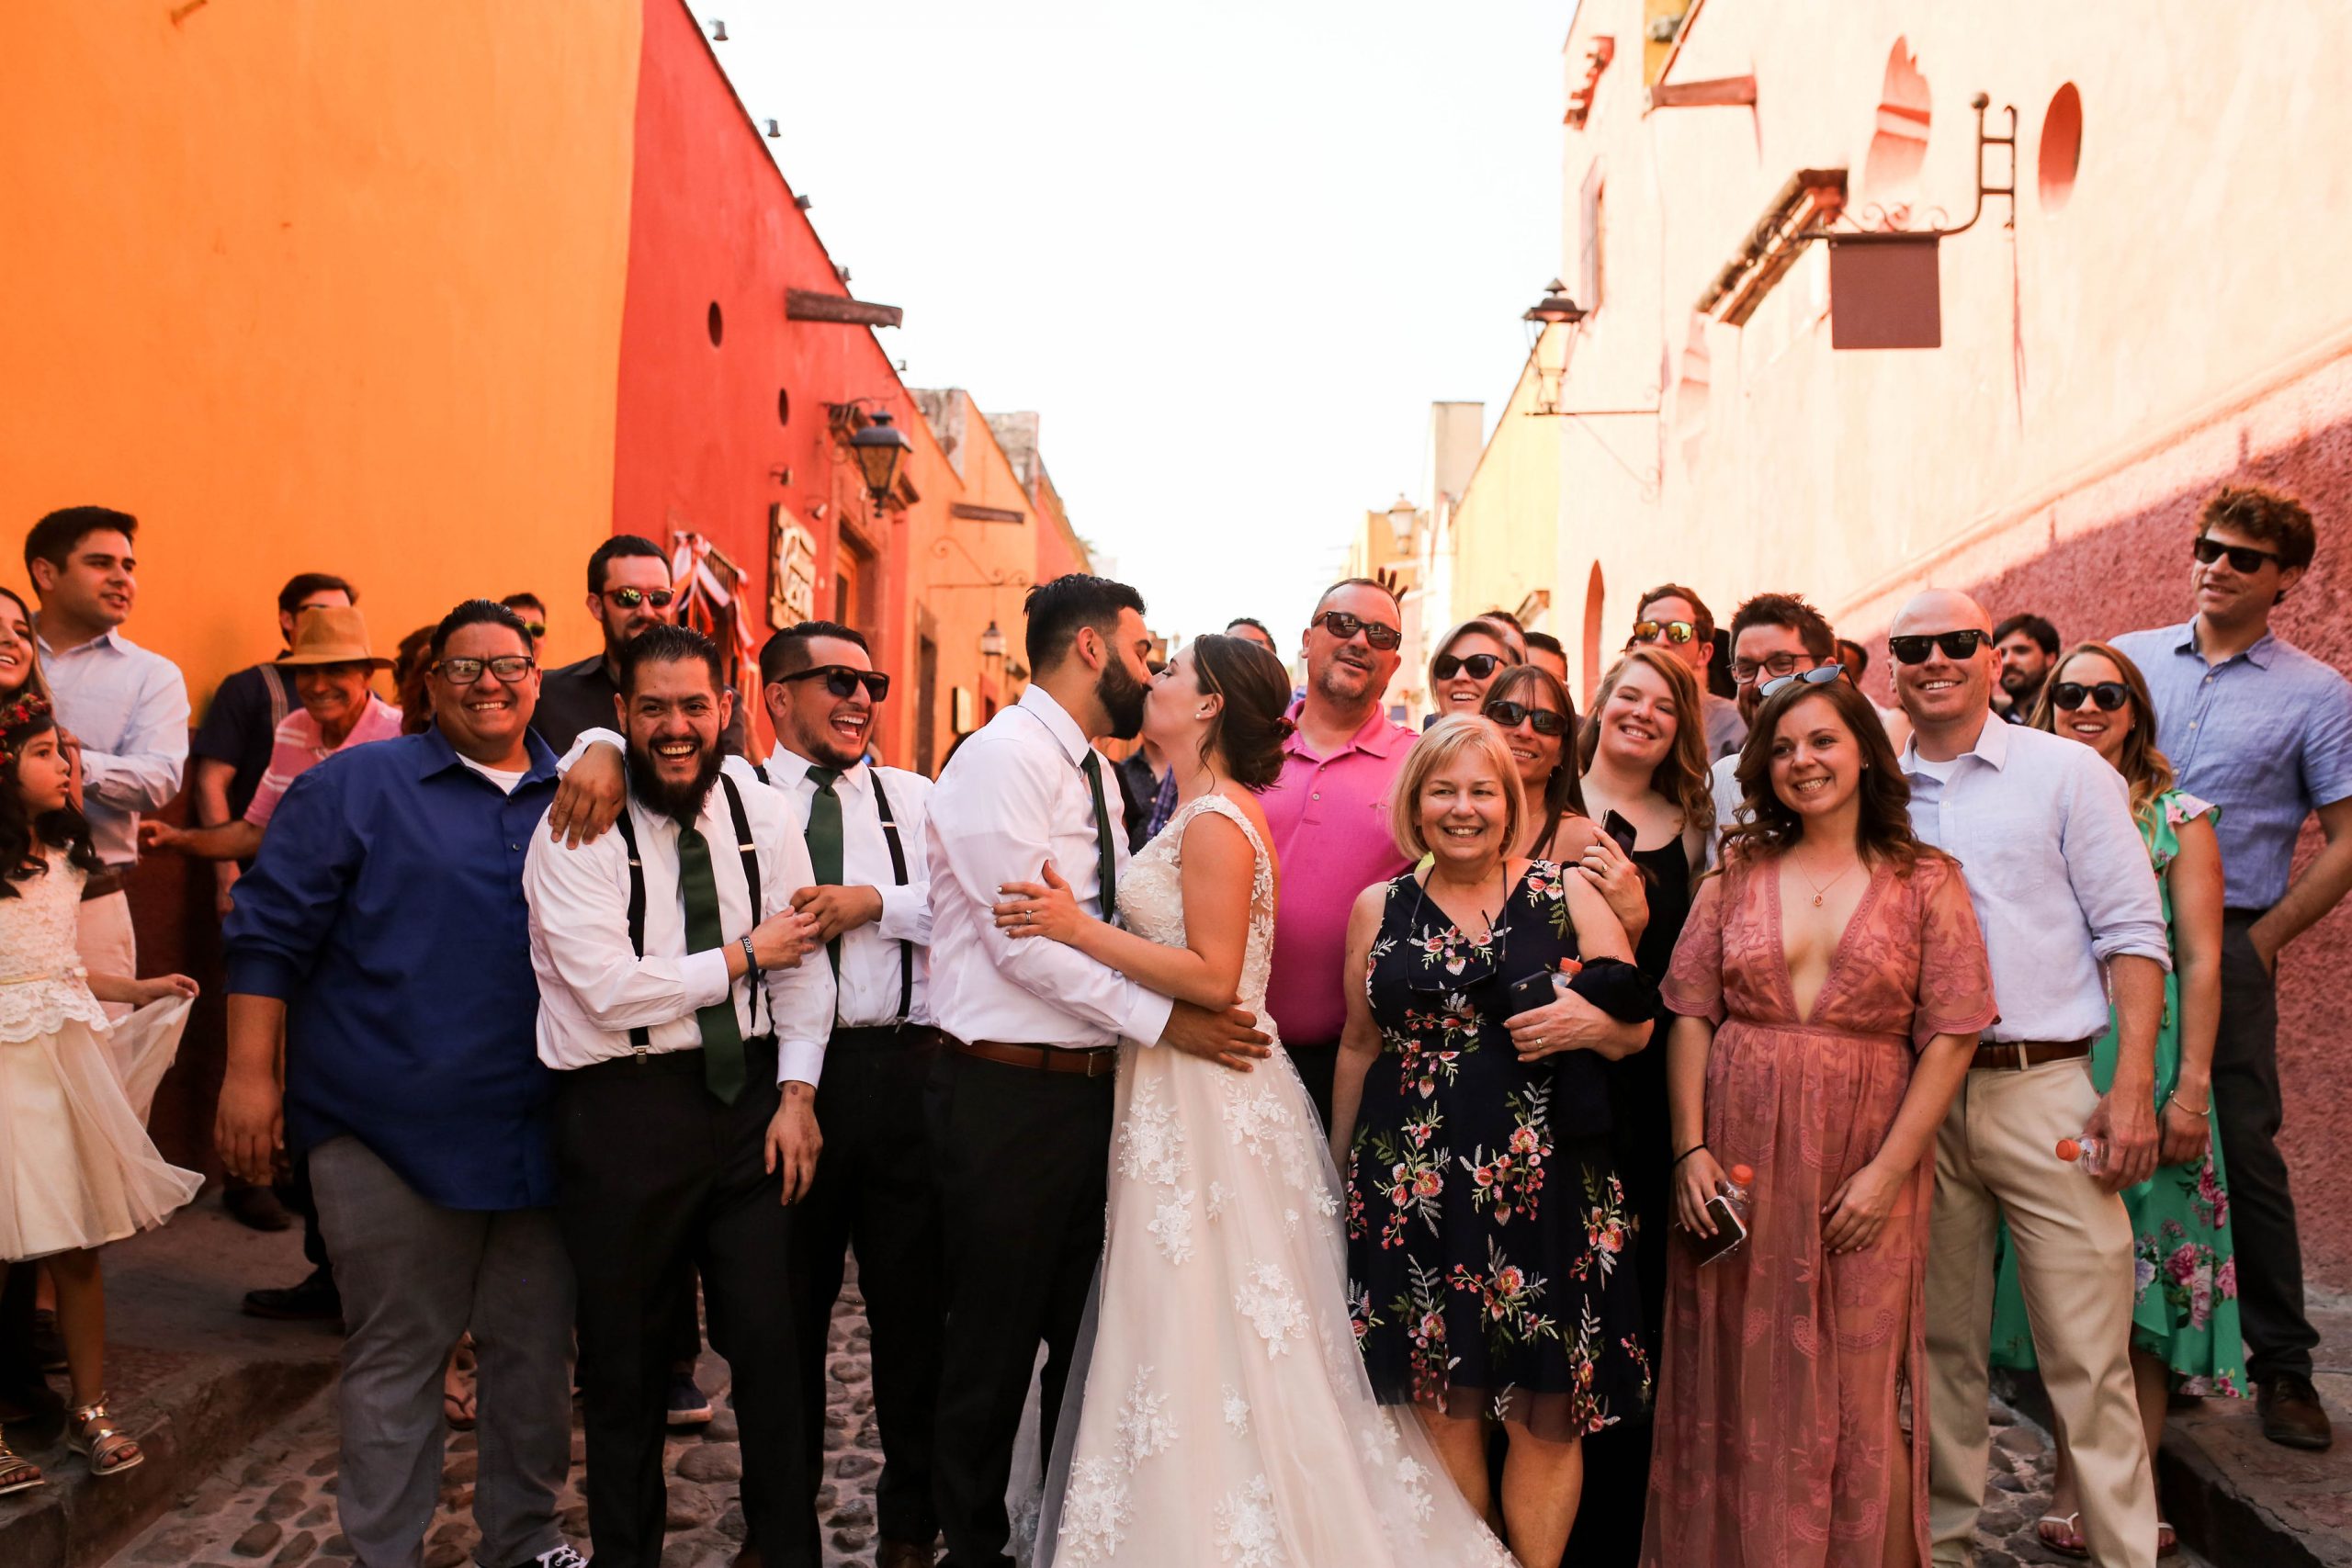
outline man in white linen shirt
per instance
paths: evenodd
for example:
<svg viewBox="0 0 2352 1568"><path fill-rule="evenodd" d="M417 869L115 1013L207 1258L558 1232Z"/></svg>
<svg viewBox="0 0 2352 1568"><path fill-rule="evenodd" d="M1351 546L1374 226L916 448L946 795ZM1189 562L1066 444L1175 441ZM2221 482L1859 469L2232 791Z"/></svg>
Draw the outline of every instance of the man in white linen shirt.
<svg viewBox="0 0 2352 1568"><path fill-rule="evenodd" d="M1173 1046L1246 1070L1270 1049L1246 1012L1211 1013L1151 992L1062 943L1011 940L996 928L991 908L1006 883L1035 879L1050 860L1088 913L1114 913L1116 880L1128 856L1108 765L1090 743L1099 737L1132 738L1140 728L1150 638L1135 589L1100 578L1073 573L1032 589L1025 604L1031 688L961 747L929 802L933 1005L948 1041L929 1086L929 1120L942 1196L948 1303L936 1440L937 1496L951 1568L1009 1568L1006 1493L1013 1445L1040 1342L1049 1352L1041 1381L1041 1451L1049 1453L1081 1319L1102 1247L1119 1041Z"/></svg>
<svg viewBox="0 0 2352 1568"><path fill-rule="evenodd" d="M658 1568L666 1519L662 1456L673 1324L698 1264L715 1346L729 1359L742 1456L742 1502L750 1537L769 1564L817 1568L820 1551L801 1403L821 1393L803 1388L790 1303L791 1208L808 1188L821 1144L813 1104L835 1004L832 971L815 953L815 921L789 903L812 879L797 823L778 795L720 778L720 739L731 705L716 645L692 629L662 625L622 649L619 704L630 757L630 796L616 830L577 848L535 833L524 867L533 964L539 981L538 1055L559 1073L555 1145L562 1232L577 1277L591 1536L606 1568Z"/></svg>
<svg viewBox="0 0 2352 1568"><path fill-rule="evenodd" d="M1915 729L1902 755L1917 836L1959 860L1985 939L2000 1019L1984 1032L1972 1069L1939 1129L1927 1278L1931 1541L1937 1564L1968 1563L1985 1480L1987 1362L1996 1220L2007 1216L2045 1388L2067 1438L2080 1489L2082 1530L2095 1562L2120 1568L2153 1568L2156 1541L2155 1495L2127 1355L2134 1282L2133 1236L2119 1189L2154 1174L2158 1143L2153 1110L2153 1054L2169 951L2154 873L2131 814L2124 781L2088 747L2000 721L1990 709L1996 665L1989 616L1967 595L1932 589L1911 599L1892 624L1895 692ZM2109 1027L2110 990L2120 1041L2113 1082L2103 1099L2089 1077L2089 1043ZM2058 1140L2083 1134L2108 1143L2106 1168L2098 1178L2067 1167L2053 1152Z"/></svg>
<svg viewBox="0 0 2352 1568"><path fill-rule="evenodd" d="M84 889L77 947L92 971L136 975L136 938L124 886L139 857L139 815L160 809L178 793L188 752L190 705L181 671L164 657L131 643L119 630L134 607L137 592L133 544L139 521L127 513L103 507L79 506L50 513L28 532L24 547L25 566L40 605L36 618L41 669L54 697L59 723L76 741L94 849L105 868ZM109 1006L110 1016L128 1013L127 1007Z"/></svg>

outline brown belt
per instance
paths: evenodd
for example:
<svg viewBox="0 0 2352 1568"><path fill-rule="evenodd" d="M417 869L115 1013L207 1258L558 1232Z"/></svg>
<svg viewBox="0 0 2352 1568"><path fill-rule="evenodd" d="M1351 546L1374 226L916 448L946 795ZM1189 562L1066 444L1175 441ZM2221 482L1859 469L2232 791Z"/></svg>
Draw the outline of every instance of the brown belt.
<svg viewBox="0 0 2352 1568"><path fill-rule="evenodd" d="M2090 1054L2092 1041L2084 1039L2068 1042L2050 1043L1991 1043L1979 1044L1972 1059L1971 1070L1994 1069L2021 1070L2055 1061L2085 1057Z"/></svg>
<svg viewBox="0 0 2352 1568"><path fill-rule="evenodd" d="M1001 1065L1055 1073L1081 1075L1089 1078L1110 1075L1116 1072L1119 1052L1116 1046L1081 1049L1047 1046L1032 1043L981 1041L967 1042L950 1039L955 1050L965 1055Z"/></svg>
<svg viewBox="0 0 2352 1568"><path fill-rule="evenodd" d="M81 901L86 902L110 896L122 891L126 888L130 874L126 869L110 869L87 876L81 894Z"/></svg>

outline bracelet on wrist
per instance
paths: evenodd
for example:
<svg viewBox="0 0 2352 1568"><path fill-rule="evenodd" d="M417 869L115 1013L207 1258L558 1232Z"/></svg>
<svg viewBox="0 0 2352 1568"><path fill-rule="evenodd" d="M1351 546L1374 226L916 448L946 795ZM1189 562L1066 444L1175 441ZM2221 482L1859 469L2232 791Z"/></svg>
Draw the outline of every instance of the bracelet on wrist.
<svg viewBox="0 0 2352 1568"><path fill-rule="evenodd" d="M1702 1140L1675 1157L1669 1169L1677 1168L1692 1155L1709 1147Z"/></svg>
<svg viewBox="0 0 2352 1568"><path fill-rule="evenodd" d="M747 933L740 938L740 943L746 964L747 974L756 978L763 973L763 969L755 954L751 936Z"/></svg>
<svg viewBox="0 0 2352 1568"><path fill-rule="evenodd" d="M2177 1105L2181 1109L2200 1119L2210 1118L2211 1111L2211 1100L2210 1089L2206 1104L2201 1108L2191 1106L2181 1100L2177 1090L2167 1093L2166 1101L2167 1105Z"/></svg>

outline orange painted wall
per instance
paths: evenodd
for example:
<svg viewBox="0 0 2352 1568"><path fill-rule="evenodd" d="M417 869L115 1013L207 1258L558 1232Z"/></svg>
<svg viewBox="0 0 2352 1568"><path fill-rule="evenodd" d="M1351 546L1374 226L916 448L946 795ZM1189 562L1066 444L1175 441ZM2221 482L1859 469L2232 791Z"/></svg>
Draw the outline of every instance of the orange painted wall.
<svg viewBox="0 0 2352 1568"><path fill-rule="evenodd" d="M274 592L291 571L321 568L354 578L379 648L469 594L532 589L558 604L573 601L583 556L611 526L614 424L640 18L639 0L424 0L400 6L212 0L173 22L163 0L0 6L0 580L21 585L21 532L53 506L100 502L141 516L141 596L130 635L182 664L199 711L220 676L275 648ZM591 632L578 615L559 617L550 660L586 653Z"/></svg>

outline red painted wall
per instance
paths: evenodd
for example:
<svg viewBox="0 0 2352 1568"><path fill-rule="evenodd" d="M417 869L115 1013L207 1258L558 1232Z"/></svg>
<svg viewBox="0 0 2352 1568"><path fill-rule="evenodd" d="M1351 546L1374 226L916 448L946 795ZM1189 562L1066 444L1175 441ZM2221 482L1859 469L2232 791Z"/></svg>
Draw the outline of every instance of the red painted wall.
<svg viewBox="0 0 2352 1568"><path fill-rule="evenodd" d="M848 293L681 0L646 0L639 84L628 277L622 322L612 527L668 542L674 529L702 532L752 576L754 640L765 640L770 505L782 501L818 538L815 614L831 617L842 517L865 526L869 502L853 468L842 462L828 424L827 404L877 397L905 428L914 409L868 328L786 320L786 288ZM865 625L879 668L907 669L905 513L865 532L881 576ZM714 304L722 327L716 345L707 326Z"/></svg>

